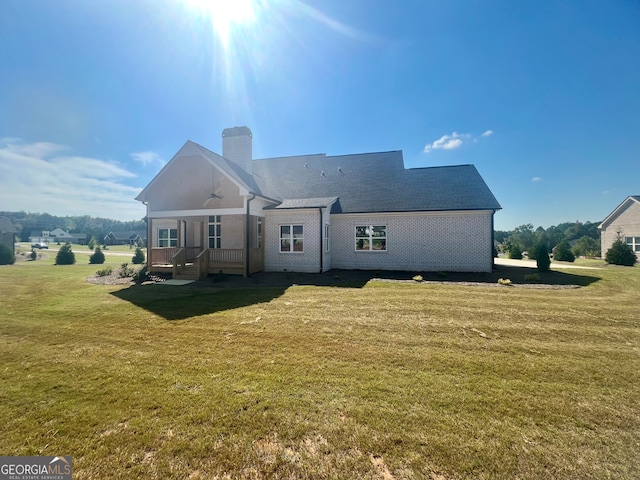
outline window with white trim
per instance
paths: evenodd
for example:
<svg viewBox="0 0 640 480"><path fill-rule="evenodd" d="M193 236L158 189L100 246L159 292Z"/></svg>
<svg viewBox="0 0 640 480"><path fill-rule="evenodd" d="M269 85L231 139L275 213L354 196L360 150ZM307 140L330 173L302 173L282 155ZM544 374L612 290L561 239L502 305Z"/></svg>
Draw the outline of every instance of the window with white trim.
<svg viewBox="0 0 640 480"><path fill-rule="evenodd" d="M368 225L364 226L355 226L355 251L386 251L387 231L387 227L382 225Z"/></svg>
<svg viewBox="0 0 640 480"><path fill-rule="evenodd" d="M329 252L330 250L330 238L329 236L330 232L330 228L329 224L325 224L324 227L324 248L325 252Z"/></svg>
<svg viewBox="0 0 640 480"><path fill-rule="evenodd" d="M298 253L303 252L303 225L280 225L280 252L294 252Z"/></svg>
<svg viewBox="0 0 640 480"><path fill-rule="evenodd" d="M209 216L208 221L208 242L209 248L213 248L216 249L221 248L221 215L216 215L214 216Z"/></svg>
<svg viewBox="0 0 640 480"><path fill-rule="evenodd" d="M178 247L178 232L177 228L158 228L158 247Z"/></svg>
<svg viewBox="0 0 640 480"><path fill-rule="evenodd" d="M633 252L640 252L640 237L626 237L625 240L626 240L626 244L631 248Z"/></svg>

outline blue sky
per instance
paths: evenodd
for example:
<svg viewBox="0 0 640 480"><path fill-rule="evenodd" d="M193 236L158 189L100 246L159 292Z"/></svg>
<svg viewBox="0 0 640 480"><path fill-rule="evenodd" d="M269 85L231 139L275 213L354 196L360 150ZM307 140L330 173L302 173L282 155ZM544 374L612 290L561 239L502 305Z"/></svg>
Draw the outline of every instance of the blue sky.
<svg viewBox="0 0 640 480"><path fill-rule="evenodd" d="M629 195L640 195L640 3L634 0L586 1L331 0L305 3L299 0L220 0L209 11L206 0L2 0L0 12L0 210L42 212L58 215L92 215L126 220L143 218L145 208L133 199L188 139L220 153L223 128L247 124L253 132L255 158L317 153L333 155L403 149L406 168L474 163L504 209L496 214L496 229L508 230L525 223L546 227L567 221L600 221ZM247 9L236 13L223 10L226 4L246 3Z"/></svg>

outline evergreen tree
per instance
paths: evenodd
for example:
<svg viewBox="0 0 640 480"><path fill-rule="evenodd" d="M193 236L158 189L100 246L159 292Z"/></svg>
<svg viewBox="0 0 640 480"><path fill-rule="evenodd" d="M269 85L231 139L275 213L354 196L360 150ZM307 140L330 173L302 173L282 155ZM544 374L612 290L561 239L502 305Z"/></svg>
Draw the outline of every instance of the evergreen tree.
<svg viewBox="0 0 640 480"><path fill-rule="evenodd" d="M575 262L575 256L572 251L568 242L566 241L562 241L555 247L554 252L554 258L556 261L560 261Z"/></svg>
<svg viewBox="0 0 640 480"><path fill-rule="evenodd" d="M0 265L12 265L15 261L15 257L13 252L11 248L4 244L0 242Z"/></svg>
<svg viewBox="0 0 640 480"><path fill-rule="evenodd" d="M624 242L620 233L618 233L617 237L612 246L605 254L605 261L610 264L628 266L632 266L637 262L637 258L631 248Z"/></svg>
<svg viewBox="0 0 640 480"><path fill-rule="evenodd" d="M76 263L75 255L72 250L71 244L68 242L60 248L56 257L55 265L71 265Z"/></svg>
<svg viewBox="0 0 640 480"><path fill-rule="evenodd" d="M548 247L544 244L540 244L536 251L536 260L538 271L543 272L548 272L550 268L550 264L551 262L548 253Z"/></svg>
<svg viewBox="0 0 640 480"><path fill-rule="evenodd" d="M509 255L507 256L511 259L522 259L523 257L522 251L518 243L512 243L509 250Z"/></svg>
<svg viewBox="0 0 640 480"><path fill-rule="evenodd" d="M95 252L90 256L89 261L90 264L103 264L105 261L105 256L99 246L95 246Z"/></svg>
<svg viewBox="0 0 640 480"><path fill-rule="evenodd" d="M135 264L140 264L144 263L145 259L145 256L143 251L141 247L137 247L134 254L132 258L132 263Z"/></svg>

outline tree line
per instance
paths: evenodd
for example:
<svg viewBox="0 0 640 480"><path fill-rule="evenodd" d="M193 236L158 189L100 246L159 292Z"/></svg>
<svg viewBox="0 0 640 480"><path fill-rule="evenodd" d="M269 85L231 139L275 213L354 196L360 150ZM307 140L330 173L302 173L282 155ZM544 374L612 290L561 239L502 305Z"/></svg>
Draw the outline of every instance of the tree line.
<svg viewBox="0 0 640 480"><path fill-rule="evenodd" d="M534 228L533 224L525 224L517 227L511 231L495 231L495 238L499 245L500 250L507 254L512 258L520 258L526 253L531 258L535 259L535 254L541 245L545 245L549 253L554 252L554 256L559 260L557 253L571 262L570 256L599 257L601 253L599 223L587 222L583 223L578 221L563 223L546 229L540 227Z"/></svg>
<svg viewBox="0 0 640 480"><path fill-rule="evenodd" d="M102 240L108 233L116 231L131 231L142 232L146 230L146 223L145 219L133 221L122 221L98 217L84 216L56 216L45 213L34 213L19 211L21 212L0 212L0 216L5 216L9 218L18 231L17 238L23 242L27 242L32 231L49 231L59 228L69 233L86 234L87 241L92 238Z"/></svg>

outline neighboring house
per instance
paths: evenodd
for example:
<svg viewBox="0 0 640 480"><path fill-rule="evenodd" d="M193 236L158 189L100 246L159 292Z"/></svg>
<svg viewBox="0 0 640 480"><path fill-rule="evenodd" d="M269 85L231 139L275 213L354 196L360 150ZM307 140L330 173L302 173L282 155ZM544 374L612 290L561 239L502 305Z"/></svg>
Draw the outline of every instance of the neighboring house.
<svg viewBox="0 0 640 480"><path fill-rule="evenodd" d="M86 234L78 233L69 233L59 228L49 231L32 231L29 237L29 242L34 243L43 242L47 243L51 242L56 243L66 243L68 242L76 244L86 244Z"/></svg>
<svg viewBox="0 0 640 480"><path fill-rule="evenodd" d="M105 245L135 245L139 242L145 243L146 239L146 235L138 232L126 231L122 231L118 232L110 232L105 236L103 240Z"/></svg>
<svg viewBox="0 0 640 480"><path fill-rule="evenodd" d="M501 207L473 165L405 169L401 151L335 156L321 154L252 160L252 133L246 126L223 130L222 157L189 140L136 198L147 206L148 230L148 267L150 271L172 272L175 277L195 278L220 271L246 275L260 271L321 272L334 269L491 272L493 265L493 216Z"/></svg>
<svg viewBox="0 0 640 480"><path fill-rule="evenodd" d="M32 231L29 236L28 238L30 243L47 243L51 241L50 232L51 231Z"/></svg>
<svg viewBox="0 0 640 480"><path fill-rule="evenodd" d="M612 213L607 216L599 226L601 233L601 254L603 258L614 242L619 234L637 255L635 256L640 256L640 195L627 197Z"/></svg>
<svg viewBox="0 0 640 480"><path fill-rule="evenodd" d="M17 233L17 229L15 227L12 223L9 217L4 216L0 216L0 242L10 248L15 255L15 237Z"/></svg>

